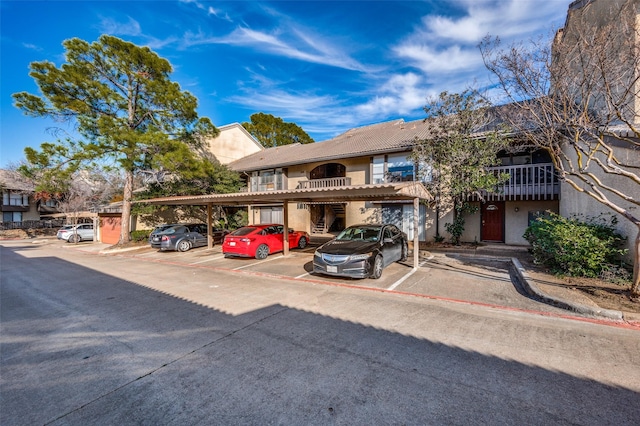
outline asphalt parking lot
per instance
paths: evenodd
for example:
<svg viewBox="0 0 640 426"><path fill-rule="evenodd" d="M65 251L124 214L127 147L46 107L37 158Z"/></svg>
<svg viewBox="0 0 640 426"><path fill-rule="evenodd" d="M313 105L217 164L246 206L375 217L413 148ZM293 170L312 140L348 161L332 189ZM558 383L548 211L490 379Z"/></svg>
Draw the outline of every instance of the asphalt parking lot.
<svg viewBox="0 0 640 426"><path fill-rule="evenodd" d="M454 301L561 314L566 314L565 310L535 300L526 295L510 271L511 266L510 257L496 257L469 261L449 254L421 252L418 268L414 268L412 255L406 262L397 262L385 268L380 279L354 279L313 274L313 254L318 244L311 244L303 250L293 249L286 258L282 253L273 253L264 260L249 258L225 258L219 245L212 248L198 248L185 252L159 251L148 246L126 251L104 251L107 246L96 243L75 245L64 245L68 248L99 252L106 255L132 257L147 262L158 262L203 270L232 272L246 275L250 280L264 276L314 285L340 286L364 290L442 299Z"/></svg>
<svg viewBox="0 0 640 426"><path fill-rule="evenodd" d="M507 260L489 259L482 264L443 254L423 259L415 272L412 264L395 264L386 269L381 280L348 280L306 274L313 250L293 251L289 258L276 253L265 260L224 258L218 249L199 248L185 253L161 252L146 247L128 251L105 251L107 245L92 243L69 244L50 240L2 243L2 332L3 360L0 371L3 405L1 424L414 424L506 424L569 424L637 424L638 368L638 332L623 324L604 323L569 315L540 313L553 308L519 294L506 269Z"/></svg>

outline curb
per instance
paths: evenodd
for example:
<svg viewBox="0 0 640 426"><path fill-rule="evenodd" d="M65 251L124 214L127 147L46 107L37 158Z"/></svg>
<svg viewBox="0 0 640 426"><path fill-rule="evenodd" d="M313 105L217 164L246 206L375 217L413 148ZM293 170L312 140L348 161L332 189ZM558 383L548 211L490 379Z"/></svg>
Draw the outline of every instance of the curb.
<svg viewBox="0 0 640 426"><path fill-rule="evenodd" d="M582 314L616 320L623 320L625 316L622 311L605 309L601 308L596 308L568 301L564 299L550 296L539 289L533 282L517 258L512 257L511 261L516 272L516 275L524 289L528 294L541 300L545 303Z"/></svg>

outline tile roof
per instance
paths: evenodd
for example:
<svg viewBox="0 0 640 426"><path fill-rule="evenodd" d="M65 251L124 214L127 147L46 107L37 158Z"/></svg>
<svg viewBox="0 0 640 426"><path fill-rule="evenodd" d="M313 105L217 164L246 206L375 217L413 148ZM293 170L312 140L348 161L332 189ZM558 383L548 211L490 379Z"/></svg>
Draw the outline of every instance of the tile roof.
<svg viewBox="0 0 640 426"><path fill-rule="evenodd" d="M269 148L262 151L237 160L229 164L230 168L237 171L252 171L321 161L325 161L392 152L406 151L410 150L415 139L425 139L428 135L428 126L421 120L406 122L402 119L390 121L351 129L335 138L320 142L308 144L295 144Z"/></svg>

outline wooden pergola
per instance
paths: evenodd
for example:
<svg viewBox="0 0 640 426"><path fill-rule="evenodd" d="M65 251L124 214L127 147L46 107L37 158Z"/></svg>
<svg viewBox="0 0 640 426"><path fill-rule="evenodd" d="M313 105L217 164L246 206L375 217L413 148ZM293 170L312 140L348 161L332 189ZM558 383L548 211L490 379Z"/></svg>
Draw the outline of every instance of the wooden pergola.
<svg viewBox="0 0 640 426"><path fill-rule="evenodd" d="M283 221L284 229L288 231L288 203L334 203L358 201L392 202L405 201L413 201L413 210L414 236L413 240L414 268L418 265L419 231L419 200L429 200L433 198L421 182L401 182L380 184L358 185L324 188L311 188L254 192L243 192L224 194L216 194L193 196L180 196L166 197L137 201L143 203L162 205L201 205L207 207L207 221L209 230L213 222L212 213L213 205L228 206L247 206L280 204L283 208ZM289 243L288 238L283 238L283 253L286 257L289 253ZM213 237L209 235L209 248L213 247Z"/></svg>

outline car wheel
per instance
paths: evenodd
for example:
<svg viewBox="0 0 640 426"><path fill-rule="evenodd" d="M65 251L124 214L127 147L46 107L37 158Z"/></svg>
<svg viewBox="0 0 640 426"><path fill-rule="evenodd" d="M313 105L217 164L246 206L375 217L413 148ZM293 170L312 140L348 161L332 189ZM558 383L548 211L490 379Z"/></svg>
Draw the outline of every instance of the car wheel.
<svg viewBox="0 0 640 426"><path fill-rule="evenodd" d="M304 249L307 245L307 241L306 237L301 237L299 240L298 244L298 248L300 249Z"/></svg>
<svg viewBox="0 0 640 426"><path fill-rule="evenodd" d="M370 278L373 279L377 279L381 277L383 269L383 260L381 256L379 255L378 254L374 260L371 274Z"/></svg>
<svg viewBox="0 0 640 426"><path fill-rule="evenodd" d="M81 239L79 235L71 235L68 240L68 242L73 243L77 243L81 241Z"/></svg>
<svg viewBox="0 0 640 426"><path fill-rule="evenodd" d="M402 253L400 261L405 262L408 258L408 244L405 242L402 247Z"/></svg>
<svg viewBox="0 0 640 426"><path fill-rule="evenodd" d="M183 240L178 242L176 247L178 251L182 252L186 252L187 251L191 248L191 244L187 241L185 240Z"/></svg>
<svg viewBox="0 0 640 426"><path fill-rule="evenodd" d="M261 260L266 258L269 254L269 247L265 244L261 244L257 249L255 254L255 258Z"/></svg>

